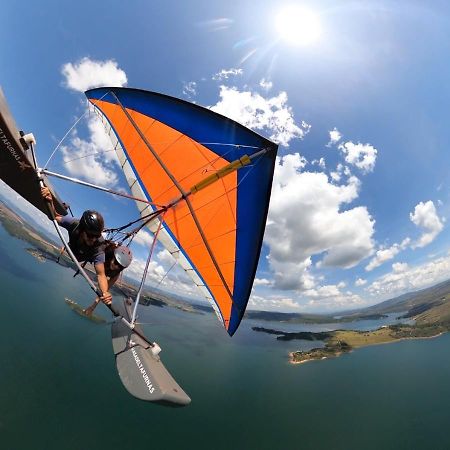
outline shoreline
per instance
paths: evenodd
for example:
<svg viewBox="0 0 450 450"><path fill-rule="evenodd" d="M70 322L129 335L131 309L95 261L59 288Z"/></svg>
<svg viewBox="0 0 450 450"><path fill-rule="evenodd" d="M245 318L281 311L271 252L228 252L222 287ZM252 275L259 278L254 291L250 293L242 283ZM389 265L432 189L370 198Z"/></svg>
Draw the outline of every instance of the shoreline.
<svg viewBox="0 0 450 450"><path fill-rule="evenodd" d="M437 334L432 336L403 337L399 338L394 338L393 340L384 342L375 342L364 345L353 347L347 352L337 352L329 356L324 356L316 358L312 357L299 361L295 361L294 356L298 351L289 352L289 364L296 365L306 363L312 361L320 361L333 358L337 358L346 353L351 353L356 350L362 348L370 346L379 345L390 344L406 340L431 339L436 338L448 332L449 331L442 331ZM307 353L316 349L312 349L304 353Z"/></svg>

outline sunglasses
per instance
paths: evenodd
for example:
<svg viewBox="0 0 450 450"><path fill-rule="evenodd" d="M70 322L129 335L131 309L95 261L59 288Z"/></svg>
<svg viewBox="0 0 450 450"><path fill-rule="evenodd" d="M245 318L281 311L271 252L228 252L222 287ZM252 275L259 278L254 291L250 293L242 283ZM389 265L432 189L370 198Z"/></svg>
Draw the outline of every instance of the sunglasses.
<svg viewBox="0 0 450 450"><path fill-rule="evenodd" d="M86 231L85 232L86 236L90 239L93 239L98 240L101 236L101 234L93 234Z"/></svg>

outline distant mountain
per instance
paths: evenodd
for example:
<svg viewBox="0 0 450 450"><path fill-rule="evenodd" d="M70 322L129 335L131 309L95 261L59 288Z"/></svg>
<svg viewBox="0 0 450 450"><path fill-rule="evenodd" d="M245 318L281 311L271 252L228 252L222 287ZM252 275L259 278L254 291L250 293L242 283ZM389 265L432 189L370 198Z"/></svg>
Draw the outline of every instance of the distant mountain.
<svg viewBox="0 0 450 450"><path fill-rule="evenodd" d="M360 312L367 312L380 313L384 314L394 312L403 312L412 310L414 308L418 308L429 309L443 302L448 298L450 299L450 280L447 280L431 287L405 294L359 311Z"/></svg>
<svg viewBox="0 0 450 450"><path fill-rule="evenodd" d="M403 318L415 318L419 322L426 323L444 322L450 319L450 279L436 285L420 290L404 294L375 305L365 308L333 314L313 314L285 313L266 311L247 311L246 317L250 319L296 323L325 323L348 322L359 320L374 320L381 318L390 313L398 313Z"/></svg>

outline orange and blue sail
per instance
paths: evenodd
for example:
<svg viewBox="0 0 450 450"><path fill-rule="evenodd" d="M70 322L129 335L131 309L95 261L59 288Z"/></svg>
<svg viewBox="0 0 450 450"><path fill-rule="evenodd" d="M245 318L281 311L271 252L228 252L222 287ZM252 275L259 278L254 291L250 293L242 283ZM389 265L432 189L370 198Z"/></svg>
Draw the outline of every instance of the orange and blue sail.
<svg viewBox="0 0 450 450"><path fill-rule="evenodd" d="M158 239L176 259L211 303L217 315L230 335L234 334L242 319L250 296L261 250L270 197L277 145L236 122L200 106L176 98L153 92L127 88L105 88L87 90L87 98L102 118L111 137L121 165L133 195L163 207L167 207ZM137 203L142 215L148 214L155 206Z"/></svg>

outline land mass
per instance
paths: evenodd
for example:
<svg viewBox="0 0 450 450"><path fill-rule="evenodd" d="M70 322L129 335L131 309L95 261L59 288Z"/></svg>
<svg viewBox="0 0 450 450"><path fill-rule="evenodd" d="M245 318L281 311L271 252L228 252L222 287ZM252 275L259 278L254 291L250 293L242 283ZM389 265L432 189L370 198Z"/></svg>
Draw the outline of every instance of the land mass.
<svg viewBox="0 0 450 450"><path fill-rule="evenodd" d="M389 343L405 339L414 339L435 337L450 331L450 321L442 320L450 310L450 301L448 301L444 308L440 305L445 312L443 316L428 313L423 313L415 317L416 324L397 324L384 326L372 331L346 330L338 330L323 332L287 332L261 327L253 327L254 331L277 335L277 340L283 340L287 341L297 339L311 341L321 341L325 345L306 351L295 351L290 353L290 362L295 364L313 360L325 359L342 355L358 348L373 345Z"/></svg>

